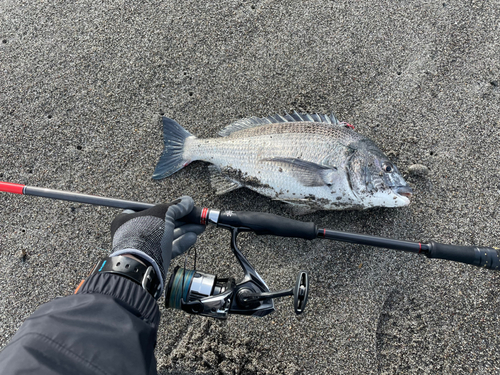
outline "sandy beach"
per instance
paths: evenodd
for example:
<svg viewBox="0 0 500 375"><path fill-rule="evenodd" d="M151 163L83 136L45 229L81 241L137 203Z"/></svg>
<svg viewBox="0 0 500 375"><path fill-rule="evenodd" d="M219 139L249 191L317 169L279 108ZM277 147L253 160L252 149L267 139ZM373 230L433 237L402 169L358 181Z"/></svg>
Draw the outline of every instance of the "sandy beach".
<svg viewBox="0 0 500 375"><path fill-rule="evenodd" d="M0 181L155 203L168 201L182 195L192 196L197 205L222 209L268 212L294 218L286 205L243 188L217 197L209 182L207 163L195 162L170 177L155 182L151 177L163 147L161 116L171 117L199 138L210 138L235 120L253 116L262 117L286 111L331 113L355 126L357 131L373 140L398 167L414 191L409 207L332 212L323 211L299 217L327 228L412 241L491 246L500 245L500 4L496 1L443 2L411 1L283 1L261 0L208 2L192 1L5 1L0 2ZM311 282L310 297L305 315L295 316L291 298L276 300L276 312L261 319L233 316L223 322L166 309L161 298L162 319L156 350L159 374L500 374L500 272L386 249L316 239L312 241L247 234L240 239L241 249L272 290L291 288L300 269L309 271ZM25 319L43 303L72 293L100 258L110 253L110 223L120 210L0 192L0 348L4 347ZM210 226L196 244L198 269L222 276L242 277L231 251L229 232ZM411 165L423 164L426 173L411 173ZM183 264L184 259L175 259L170 267Z"/></svg>

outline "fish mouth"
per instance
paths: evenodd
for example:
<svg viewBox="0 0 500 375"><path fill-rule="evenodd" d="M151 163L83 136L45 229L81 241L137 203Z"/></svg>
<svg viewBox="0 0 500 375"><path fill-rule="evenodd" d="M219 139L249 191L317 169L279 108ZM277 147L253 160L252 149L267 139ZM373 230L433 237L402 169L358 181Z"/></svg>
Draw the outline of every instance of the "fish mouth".
<svg viewBox="0 0 500 375"><path fill-rule="evenodd" d="M400 186L392 189L397 194L401 196L405 197L408 199L412 197L413 191L410 186Z"/></svg>

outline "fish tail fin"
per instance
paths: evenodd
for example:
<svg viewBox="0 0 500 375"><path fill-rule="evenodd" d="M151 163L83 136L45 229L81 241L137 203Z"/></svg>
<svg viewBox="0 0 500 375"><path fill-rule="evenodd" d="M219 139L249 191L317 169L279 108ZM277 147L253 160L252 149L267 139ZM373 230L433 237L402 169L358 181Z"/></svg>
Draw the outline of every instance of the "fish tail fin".
<svg viewBox="0 0 500 375"><path fill-rule="evenodd" d="M164 148L156 167L152 177L154 179L161 179L171 175L184 167L190 163L190 160L185 160L183 156L185 141L188 137L194 137L191 133L186 130L179 124L175 121L164 116L162 119L163 124Z"/></svg>

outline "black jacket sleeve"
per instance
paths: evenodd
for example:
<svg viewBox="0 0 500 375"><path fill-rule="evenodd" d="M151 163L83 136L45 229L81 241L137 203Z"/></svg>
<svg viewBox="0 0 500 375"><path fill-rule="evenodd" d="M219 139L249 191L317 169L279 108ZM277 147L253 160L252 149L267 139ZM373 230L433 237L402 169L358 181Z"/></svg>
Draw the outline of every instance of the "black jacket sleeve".
<svg viewBox="0 0 500 375"><path fill-rule="evenodd" d="M156 360L154 356L160 313L157 303L141 286L119 275L107 274L99 274L89 277L75 295L59 298L41 306L27 319L0 354L0 374L35 374L39 375L56 374L156 374Z"/></svg>

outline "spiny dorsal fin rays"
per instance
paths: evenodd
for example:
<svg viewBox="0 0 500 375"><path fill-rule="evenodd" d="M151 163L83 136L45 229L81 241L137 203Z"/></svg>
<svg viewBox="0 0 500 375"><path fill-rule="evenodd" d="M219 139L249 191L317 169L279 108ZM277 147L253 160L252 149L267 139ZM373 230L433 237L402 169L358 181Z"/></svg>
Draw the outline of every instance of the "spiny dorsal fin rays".
<svg viewBox="0 0 500 375"><path fill-rule="evenodd" d="M342 126L332 113L331 115L325 115L302 113L298 113L297 111L293 111L292 115L285 112L285 116L277 114L262 118L252 117L239 120L229 125L220 131L219 135L224 137L241 130L274 123L295 122L308 122L319 123Z"/></svg>
<svg viewBox="0 0 500 375"><path fill-rule="evenodd" d="M285 118L288 122L292 122L295 121L293 117L288 113L285 110Z"/></svg>
<svg viewBox="0 0 500 375"><path fill-rule="evenodd" d="M278 114L274 117L280 118L279 119L282 121L280 122L288 122L288 120L284 117Z"/></svg>
<svg viewBox="0 0 500 375"><path fill-rule="evenodd" d="M301 115L294 110L293 117L298 121L303 121L301 122L305 121L301 116Z"/></svg>
<svg viewBox="0 0 500 375"><path fill-rule="evenodd" d="M333 110L330 115L331 120L333 124L339 124L339 122L336 118L333 112Z"/></svg>
<svg viewBox="0 0 500 375"><path fill-rule="evenodd" d="M269 116L266 118L269 119L275 120L270 122L276 123L280 123L287 122L289 121L284 117L279 114L275 114L277 115Z"/></svg>
<svg viewBox="0 0 500 375"><path fill-rule="evenodd" d="M314 122L322 122L321 117L321 116L316 113L316 114L311 115L312 118Z"/></svg>
<svg viewBox="0 0 500 375"><path fill-rule="evenodd" d="M325 122L329 124L332 124L330 117L326 115L321 115L321 119Z"/></svg>

